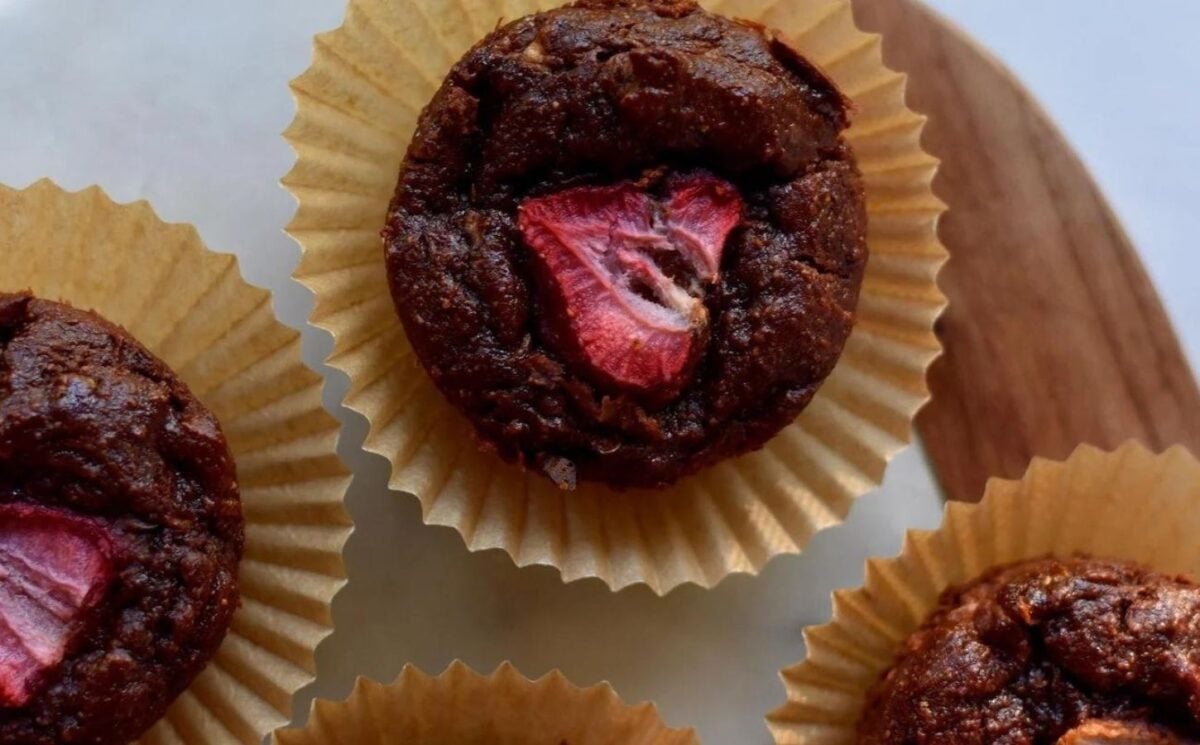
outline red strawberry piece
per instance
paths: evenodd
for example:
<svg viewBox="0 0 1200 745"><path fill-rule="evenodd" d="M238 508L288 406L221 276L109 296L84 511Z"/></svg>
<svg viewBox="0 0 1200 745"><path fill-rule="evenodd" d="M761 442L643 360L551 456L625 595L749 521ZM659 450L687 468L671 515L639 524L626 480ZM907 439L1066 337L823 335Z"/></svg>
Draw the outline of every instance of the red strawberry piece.
<svg viewBox="0 0 1200 745"><path fill-rule="evenodd" d="M0 505L0 707L23 707L35 694L46 673L60 663L72 639L81 631L86 612L100 602L113 578L112 547L106 531L98 522L55 509L26 505Z"/></svg>
<svg viewBox="0 0 1200 745"><path fill-rule="evenodd" d="M569 333L592 371L621 387L649 393L672 389L680 383L691 362L708 319L702 296L704 284L716 281L726 238L740 221L743 202L734 186L710 175L696 174L669 180L667 197L661 201L629 182L610 186L573 188L549 196L527 199L521 206L518 223L526 243L539 258L561 299ZM664 265L690 266L692 277L669 276ZM683 262L665 262L666 254L676 254Z"/></svg>

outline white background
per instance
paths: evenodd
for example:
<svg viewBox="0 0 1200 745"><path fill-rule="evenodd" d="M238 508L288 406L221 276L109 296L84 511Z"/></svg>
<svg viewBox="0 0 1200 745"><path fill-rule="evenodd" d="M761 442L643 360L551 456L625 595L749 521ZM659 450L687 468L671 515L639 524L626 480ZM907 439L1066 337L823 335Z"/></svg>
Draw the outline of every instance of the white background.
<svg viewBox="0 0 1200 745"><path fill-rule="evenodd" d="M778 559L758 578L735 577L709 593L686 587L662 600L637 587L614 596L595 580L563 586L552 569L517 570L504 554L468 554L456 533L422 526L415 499L386 492L384 462L357 450L365 429L356 416L342 413L348 424L341 451L358 474L349 501L360 527L347 552L352 582L336 603L337 634L319 650L321 680L297 701L302 719L311 696L342 697L358 672L389 681L406 661L437 672L456 656L483 670L509 658L531 676L559 666L579 685L609 679L628 700L656 699L671 725L695 725L706 744L767 743L763 714L783 701L775 671L802 656L801 628L827 619L830 589L860 584L863 558L897 551L904 527L933 527L939 518L939 498L919 449L909 449L891 467L884 488L862 499L847 524L818 537L805 557ZM343 0L0 0L0 182L21 187L45 175L74 190L98 182L119 202L147 198L166 220L196 223L211 248L238 253L248 280L276 290L276 309L287 323L302 329L311 299L288 279L299 251L281 232L295 205L276 184L293 160L279 134L294 114L286 83L308 66L313 33L339 25ZM1200 268L1195 240L1200 233L1200 106L1199 1L1182 0L935 0L939 7L999 53L1042 99L1091 167L1142 251L1194 364L1200 361ZM321 333L305 330L306 356L317 368L331 345ZM345 381L334 374L326 400L334 408L345 391Z"/></svg>

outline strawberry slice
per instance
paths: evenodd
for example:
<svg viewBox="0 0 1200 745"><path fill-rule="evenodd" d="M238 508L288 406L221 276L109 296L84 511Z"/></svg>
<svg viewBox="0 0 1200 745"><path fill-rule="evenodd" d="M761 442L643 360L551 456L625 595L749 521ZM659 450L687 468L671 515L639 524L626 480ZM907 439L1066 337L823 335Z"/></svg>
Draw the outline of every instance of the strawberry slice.
<svg viewBox="0 0 1200 745"><path fill-rule="evenodd" d="M104 528L94 520L41 506L0 504L0 707L23 707L36 692L46 673L62 660L68 646L81 629L83 617L100 601L113 578L111 543Z"/></svg>
<svg viewBox="0 0 1200 745"><path fill-rule="evenodd" d="M1074 729L1069 731L1057 740L1056 745L1187 745L1193 741L1180 738L1165 728L1140 722L1126 722L1114 720L1087 720Z"/></svg>
<svg viewBox="0 0 1200 745"><path fill-rule="evenodd" d="M703 300L704 285L717 280L726 238L740 221L743 202L734 186L708 174L695 174L668 180L666 197L661 201L630 182L609 186L572 188L553 195L529 199L521 205L518 223L525 241L541 261L562 302L568 334L593 372L618 386L645 393L659 393L677 388L691 363L708 320ZM687 271L668 273L667 267L683 265Z"/></svg>

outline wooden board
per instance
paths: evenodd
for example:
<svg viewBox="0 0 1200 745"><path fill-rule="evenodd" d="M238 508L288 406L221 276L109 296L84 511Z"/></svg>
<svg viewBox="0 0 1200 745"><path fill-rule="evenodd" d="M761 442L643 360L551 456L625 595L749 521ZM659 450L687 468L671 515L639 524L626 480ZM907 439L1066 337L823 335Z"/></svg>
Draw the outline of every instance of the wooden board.
<svg viewBox="0 0 1200 745"><path fill-rule="evenodd" d="M952 256L941 278L951 305L938 330L947 352L931 371L932 402L917 420L921 436L948 498L977 500L988 476L1018 477L1034 455L1062 458L1083 441L1109 448L1134 437L1157 449L1181 442L1200 454L1200 391L1153 287L1124 232L1080 161L1030 94L994 58L915 0L855 0L856 15L863 28L884 34L885 61L910 75L909 104L931 118L924 140L927 150L944 160L935 188L951 209L942 224L942 237Z"/></svg>

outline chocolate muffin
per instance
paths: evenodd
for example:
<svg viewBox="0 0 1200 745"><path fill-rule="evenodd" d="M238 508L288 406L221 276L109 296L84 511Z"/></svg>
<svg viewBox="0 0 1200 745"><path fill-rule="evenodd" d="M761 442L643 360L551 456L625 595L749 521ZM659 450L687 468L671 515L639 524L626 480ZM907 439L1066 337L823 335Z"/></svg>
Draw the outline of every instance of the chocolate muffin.
<svg viewBox="0 0 1200 745"><path fill-rule="evenodd" d="M895 664L870 693L857 740L864 745L908 745L913 743L1024 745L1094 742L1189 742L1200 736L1200 588L1187 579L1166 576L1129 564L1080 558L1039 560L997 569L967 586L948 591L926 623L908 639Z"/></svg>
<svg viewBox="0 0 1200 745"><path fill-rule="evenodd" d="M233 460L218 423L168 368L120 328L93 314L25 295L0 294L0 743L7 745L124 745L150 727L212 657L225 634L238 603L237 570L243 547L243 522Z"/></svg>
<svg viewBox="0 0 1200 745"><path fill-rule="evenodd" d="M842 133L848 125L848 102L822 73L762 27L709 14L689 0L586 0L503 25L459 60L423 113L403 165L384 235L391 293L414 350L441 392L470 419L482 441L505 457L540 470L566 488L580 478L621 486L663 486L723 458L756 449L799 414L832 370L850 333L867 254L863 184Z"/></svg>

